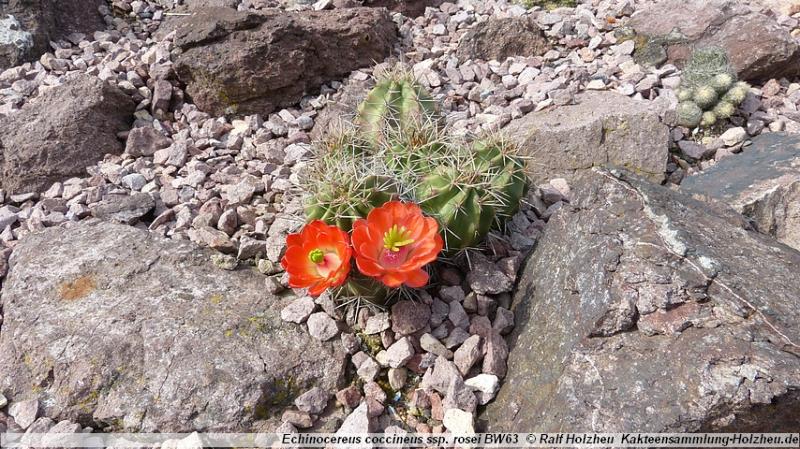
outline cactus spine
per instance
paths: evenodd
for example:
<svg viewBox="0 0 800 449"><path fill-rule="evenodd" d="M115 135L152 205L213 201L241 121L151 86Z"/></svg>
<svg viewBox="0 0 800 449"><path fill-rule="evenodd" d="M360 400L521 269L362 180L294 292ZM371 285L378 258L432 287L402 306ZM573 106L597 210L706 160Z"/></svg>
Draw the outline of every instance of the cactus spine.
<svg viewBox="0 0 800 449"><path fill-rule="evenodd" d="M750 86L746 83L736 81L736 75L729 62L727 55L724 50L713 47L695 50L683 71L680 86L677 92L679 103L677 110L678 124L692 128L699 126L706 127L712 126L719 121L731 117L735 112L736 108L745 98Z"/></svg>
<svg viewBox="0 0 800 449"><path fill-rule="evenodd" d="M311 170L303 179L305 190L310 194L306 201L305 212L308 220L319 219L349 232L355 219L366 217L370 210L396 197L396 187L394 181L387 173L380 159L370 155L365 143L355 134L346 132L341 134L337 134L322 143L318 148L324 153L319 155Z"/></svg>
<svg viewBox="0 0 800 449"><path fill-rule="evenodd" d="M527 192L528 184L524 161L516 156L516 147L499 137L476 140L472 148L456 147L442 160L442 165L432 174L423 177L416 190L416 196L423 210L438 219L441 225L445 247L448 253L475 246L483 241L492 228L496 228L518 211L520 203Z"/></svg>
<svg viewBox="0 0 800 449"><path fill-rule="evenodd" d="M438 120L437 106L435 101L423 86L414 80L412 76L397 71L388 74L369 92L365 100L359 105L356 120L357 125L361 127L364 135L369 141L375 143L384 141L390 138L392 134L404 131L414 124L421 124L426 125Z"/></svg>

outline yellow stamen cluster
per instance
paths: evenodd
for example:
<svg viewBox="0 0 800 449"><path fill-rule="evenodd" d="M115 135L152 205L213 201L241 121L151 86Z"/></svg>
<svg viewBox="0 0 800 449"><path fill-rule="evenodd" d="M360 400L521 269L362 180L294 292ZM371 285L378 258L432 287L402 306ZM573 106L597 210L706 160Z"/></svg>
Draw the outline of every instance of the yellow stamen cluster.
<svg viewBox="0 0 800 449"><path fill-rule="evenodd" d="M324 253L321 249L317 248L309 252L308 256L309 260L313 263L318 264L322 263L324 260Z"/></svg>
<svg viewBox="0 0 800 449"><path fill-rule="evenodd" d="M398 227L395 223L384 235L384 247L389 250L395 252L399 252L402 247L414 243L414 240L410 238L410 233L405 226Z"/></svg>

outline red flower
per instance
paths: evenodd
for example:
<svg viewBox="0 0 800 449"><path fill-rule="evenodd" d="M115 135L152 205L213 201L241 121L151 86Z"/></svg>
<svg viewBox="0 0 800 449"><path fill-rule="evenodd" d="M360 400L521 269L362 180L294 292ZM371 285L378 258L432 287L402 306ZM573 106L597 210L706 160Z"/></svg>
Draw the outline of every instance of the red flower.
<svg viewBox="0 0 800 449"><path fill-rule="evenodd" d="M318 296L327 288L340 286L345 282L350 270L350 263L352 252L347 234L337 227L328 225L322 221L316 220L306 225L298 234L287 235L287 250L281 261L283 267L289 275L289 285L294 288L308 288L310 296Z"/></svg>
<svg viewBox="0 0 800 449"><path fill-rule="evenodd" d="M434 218L423 216L421 209L415 204L390 201L370 212L366 219L359 219L354 223L352 238L358 269L365 275L380 279L388 287L398 287L402 284L411 287L421 287L428 283L429 275L421 268L436 259L443 246L443 241L439 233L438 224Z"/></svg>

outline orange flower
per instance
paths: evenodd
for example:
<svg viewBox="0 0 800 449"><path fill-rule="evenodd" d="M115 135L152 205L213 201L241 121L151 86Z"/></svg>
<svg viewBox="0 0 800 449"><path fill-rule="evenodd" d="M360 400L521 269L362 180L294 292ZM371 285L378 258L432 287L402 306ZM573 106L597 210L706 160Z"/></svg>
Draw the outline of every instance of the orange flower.
<svg viewBox="0 0 800 449"><path fill-rule="evenodd" d="M281 261L283 267L289 275L289 285L294 288L308 288L311 296L319 296L326 288L339 286L344 283L350 271L352 252L347 234L337 227L328 225L322 221L316 220L306 225L298 234L287 235L287 250Z"/></svg>
<svg viewBox="0 0 800 449"><path fill-rule="evenodd" d="M420 208L415 204L390 201L370 212L366 219L358 219L353 226L352 238L358 269L365 275L379 279L388 287L398 287L402 284L411 287L422 287L428 282L429 276L422 267L436 259L443 246L443 240L439 234L438 225L434 218L424 217Z"/></svg>

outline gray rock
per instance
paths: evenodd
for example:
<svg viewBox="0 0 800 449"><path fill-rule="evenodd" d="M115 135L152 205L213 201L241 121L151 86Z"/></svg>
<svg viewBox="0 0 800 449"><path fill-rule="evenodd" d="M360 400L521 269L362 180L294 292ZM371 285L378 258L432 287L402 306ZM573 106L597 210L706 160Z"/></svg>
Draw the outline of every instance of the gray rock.
<svg viewBox="0 0 800 449"><path fill-rule="evenodd" d="M502 335L509 333L514 327L514 313L511 311L502 307L499 307L496 312L495 319L492 326L495 331Z"/></svg>
<svg viewBox="0 0 800 449"><path fill-rule="evenodd" d="M745 151L735 157L725 158L699 175L685 178L681 184L681 191L700 199L721 201L749 218L758 231L771 235L780 241L796 249L800 249L800 140L797 136L778 133L768 133L752 138L752 144Z"/></svg>
<svg viewBox="0 0 800 449"><path fill-rule="evenodd" d="M456 377L450 383L442 403L444 409L456 408L462 410L470 412L475 412L478 402L476 397L471 388L466 386L464 382L460 377Z"/></svg>
<svg viewBox="0 0 800 449"><path fill-rule="evenodd" d="M98 9L104 0L75 0L66 2L53 0L34 1L28 0L8 0L0 4L0 71L10 67L17 66L25 62L34 61L47 51L52 51L48 43L65 38L72 33L89 33L106 28Z"/></svg>
<svg viewBox="0 0 800 449"><path fill-rule="evenodd" d="M152 101L152 110L169 111L170 102L172 97L172 86L170 82L166 80L158 80L154 83Z"/></svg>
<svg viewBox="0 0 800 449"><path fill-rule="evenodd" d="M407 376L408 372L406 368L390 368L387 374L387 378L392 389L398 391L402 389L405 385L407 380Z"/></svg>
<svg viewBox="0 0 800 449"><path fill-rule="evenodd" d="M424 333L420 338L420 345L422 349L438 356L442 356L448 359L452 359L453 355L453 352L449 350L436 338L428 333Z"/></svg>
<svg viewBox="0 0 800 449"><path fill-rule="evenodd" d="M483 350L482 339L480 335L473 335L466 340L455 352L454 357L454 363L462 375L466 375L475 363L476 363L482 358L484 354Z"/></svg>
<svg viewBox="0 0 800 449"><path fill-rule="evenodd" d="M439 296L443 301L448 303L455 302L463 302L465 298L465 294L463 290L460 286L456 285L454 286L450 286L442 287L439 291Z"/></svg>
<svg viewBox="0 0 800 449"><path fill-rule="evenodd" d="M7 205L0 208L0 229L4 229L9 226L15 224L19 219L18 215L19 209L16 207Z"/></svg>
<svg viewBox="0 0 800 449"><path fill-rule="evenodd" d="M796 62L800 54L800 47L792 36L772 18L760 13L751 11L744 2L737 0L667 0L649 4L638 11L631 19L629 25L641 37L637 52L639 57L660 53L667 60L680 66L690 57L692 48L716 46L726 50L733 66L741 79L750 80L791 77L800 73L800 66ZM646 56L643 62L658 62L650 60Z"/></svg>
<svg viewBox="0 0 800 449"><path fill-rule="evenodd" d="M500 387L500 383L497 376L489 374L480 374L476 376L468 379L464 381L465 385L475 391L480 405L484 405L491 401L495 396Z"/></svg>
<svg viewBox="0 0 800 449"><path fill-rule="evenodd" d="M392 368L398 368L403 366L415 355L414 347L409 338L405 337L392 344L387 350L385 355L386 363Z"/></svg>
<svg viewBox="0 0 800 449"><path fill-rule="evenodd" d="M509 292L513 289L514 283L514 279L510 277L501 269L481 254L475 254L471 259L471 269L467 276L467 281L474 292L480 294L497 294ZM452 313L452 302L451 304L451 315Z"/></svg>
<svg viewBox="0 0 800 449"><path fill-rule="evenodd" d="M359 364L357 369L357 373L360 378L366 382L372 381L376 378L380 371L380 366L375 360L368 356L365 360Z"/></svg>
<svg viewBox="0 0 800 449"><path fill-rule="evenodd" d="M511 122L503 131L536 161L527 166L534 181L539 185L555 177L569 176L593 167L607 165L623 167L636 172L655 182L661 182L664 178L668 156L669 128L661 122L658 112L648 102L638 101L617 93L605 91L591 91L576 96L577 104L532 113Z"/></svg>
<svg viewBox="0 0 800 449"><path fill-rule="evenodd" d="M431 311L429 305L408 300L398 302L391 308L392 326L392 330L399 335L409 335L423 329L427 325L431 315Z"/></svg>
<svg viewBox="0 0 800 449"><path fill-rule="evenodd" d="M748 137L747 133L743 127L734 127L727 130L719 137L726 146L733 146L744 141Z"/></svg>
<svg viewBox="0 0 800 449"><path fill-rule="evenodd" d="M266 10L262 15L225 8L198 9L190 16L182 18L176 29L175 43L182 51L174 66L180 79L187 84L187 93L202 110L216 115L233 113L242 114L256 113L265 114L295 103L307 92L317 91L323 83L345 76L355 69L368 66L387 57L397 39L396 28L386 10L367 8L337 9L331 11L284 12L277 9Z"/></svg>
<svg viewBox="0 0 800 449"><path fill-rule="evenodd" d="M36 419L39 413L39 404L37 399L30 399L23 401L13 403L8 409L9 414L22 429L26 429L32 425ZM5 325L8 327L9 323Z"/></svg>
<svg viewBox="0 0 800 449"><path fill-rule="evenodd" d="M474 414L470 412L464 411L456 408L452 408L445 411L443 419L443 424L451 433L459 435L470 435L475 433L474 426Z"/></svg>
<svg viewBox="0 0 800 449"><path fill-rule="evenodd" d="M338 335L339 331L336 321L331 318L326 312L318 312L310 315L307 321L309 333L311 336L321 341L327 341Z"/></svg>
<svg viewBox="0 0 800 449"><path fill-rule="evenodd" d="M470 323L469 318L466 312L461 303L453 301L449 305L449 311L448 318L455 327L459 327L464 329L468 328Z"/></svg>
<svg viewBox="0 0 800 449"><path fill-rule="evenodd" d="M313 419L309 413L297 410L289 409L284 411L281 417L281 420L286 423L288 423L297 428L307 429L313 426Z"/></svg>
<svg viewBox="0 0 800 449"><path fill-rule="evenodd" d="M295 406L302 411L314 415L318 415L326 408L330 395L330 394L323 389L318 387L315 387L310 390L297 397L294 402Z"/></svg>
<svg viewBox="0 0 800 449"><path fill-rule="evenodd" d="M347 416L339 429L336 433L337 435L360 434L370 433L374 430L374 426L368 415L366 401L356 408Z"/></svg>
<svg viewBox="0 0 800 449"><path fill-rule="evenodd" d="M470 337L470 333L460 327L455 327L450 333L445 341L445 348L452 349L460 345Z"/></svg>
<svg viewBox="0 0 800 449"><path fill-rule="evenodd" d="M413 18L422 15L427 7L437 8L444 0L333 0L335 8L345 8L357 6L384 7L394 12L398 12L407 17Z"/></svg>
<svg viewBox="0 0 800 449"><path fill-rule="evenodd" d="M23 28L22 24L18 21L14 15L9 14L0 19L0 70L18 65L25 60L30 58L30 53L34 46L34 42L33 35Z"/></svg>
<svg viewBox="0 0 800 449"><path fill-rule="evenodd" d="M285 321L299 324L305 322L314 310L316 306L312 298L305 295L304 297L298 298L293 301L281 310L281 318Z"/></svg>
<svg viewBox="0 0 800 449"><path fill-rule="evenodd" d="M169 147L172 141L154 128L149 126L135 128L130 130L126 143L125 152L130 155L135 157L144 156L151 156L157 151Z"/></svg>
<svg viewBox="0 0 800 449"><path fill-rule="evenodd" d="M542 31L531 16L501 18L491 17L486 21L477 24L464 34L459 43L456 54L462 63L470 59L495 60L502 61L511 56L537 56L542 55L549 50L550 46Z"/></svg>
<svg viewBox="0 0 800 449"><path fill-rule="evenodd" d="M19 112L8 116L0 117L0 187L11 193L20 193L46 190L52 183L74 177L86 177L86 167L95 163L108 153L117 154L123 152L123 145L117 138L117 133L127 130L133 120L134 102L118 88L89 75L76 75L60 86L48 90L26 103Z"/></svg>
<svg viewBox="0 0 800 449"><path fill-rule="evenodd" d="M678 142L678 146L680 149L682 154L692 159L696 160L700 160L708 158L714 154L715 150L711 149L700 143L686 140L682 140Z"/></svg>
<svg viewBox="0 0 800 449"><path fill-rule="evenodd" d="M434 366L425 373L419 387L422 388L430 388L442 394L446 394L448 388L453 379L461 378L459 371L454 363L441 356L436 359Z"/></svg>
<svg viewBox="0 0 800 449"><path fill-rule="evenodd" d="M584 174L574 186L574 199L564 212L554 216L523 271L513 307L518 323L510 338L513 347L506 381L484 416L492 432L522 429L567 432L585 428L597 432L652 432L733 431L778 432L796 428L800 422L800 357L800 328L797 321L800 253L761 234L746 231L742 217L726 207L714 207L627 174L597 171ZM634 303L637 314L634 320L618 320L618 313Z"/></svg>
<svg viewBox="0 0 800 449"><path fill-rule="evenodd" d="M493 331L484 337L484 355L482 369L483 373L496 375L500 378L505 377L507 372L507 362L509 355L509 350L506 341L497 332Z"/></svg>
<svg viewBox="0 0 800 449"><path fill-rule="evenodd" d="M388 313L379 313L375 315L368 318L364 329L364 333L368 335L377 334L386 330L390 328L391 324Z"/></svg>
<svg viewBox="0 0 800 449"><path fill-rule="evenodd" d="M115 195L107 198L91 208L91 213L94 217L106 220L110 220L131 225L136 223L143 217L147 215L155 206L155 202L149 194L145 193L135 193L129 196Z"/></svg>
<svg viewBox="0 0 800 449"><path fill-rule="evenodd" d="M138 173L132 173L127 175L122 178L122 185L134 191L140 191L147 183L146 178L142 175Z"/></svg>
<svg viewBox="0 0 800 449"><path fill-rule="evenodd" d="M207 246L218 251L228 253L234 253L236 250L236 246L225 232L218 230L208 226L204 226L187 230L187 234L190 240L201 245Z"/></svg>
<svg viewBox="0 0 800 449"><path fill-rule="evenodd" d="M57 420L116 422L129 431L246 431L256 419L276 420L302 391L312 385L332 392L342 380L346 355L338 343L322 343L310 337L302 328L281 322L279 311L294 298L290 295L276 296L264 291L264 276L252 270L222 271L209 262L211 252L185 241L168 240L129 226L90 220L65 228L54 228L26 236L15 248L3 289L5 321L0 332L0 389L12 399L42 397L42 415ZM71 344L65 352L65 337Z"/></svg>

